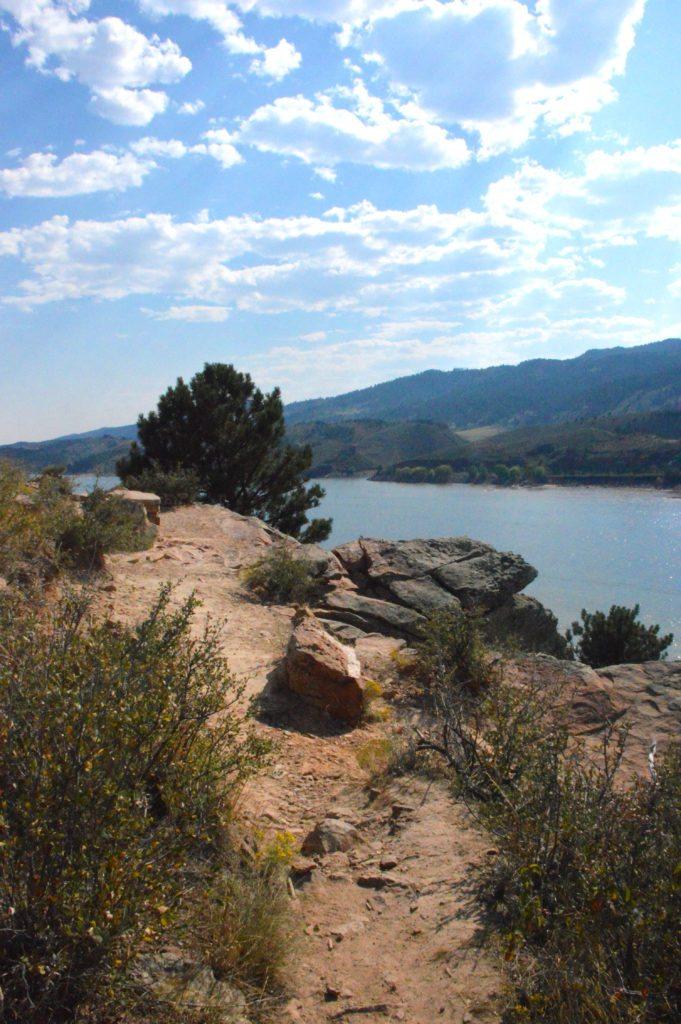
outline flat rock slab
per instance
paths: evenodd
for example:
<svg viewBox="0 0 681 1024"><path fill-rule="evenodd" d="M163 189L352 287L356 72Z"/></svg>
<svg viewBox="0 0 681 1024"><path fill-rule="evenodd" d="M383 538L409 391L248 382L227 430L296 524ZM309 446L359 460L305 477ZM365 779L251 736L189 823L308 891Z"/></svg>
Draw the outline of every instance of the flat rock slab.
<svg viewBox="0 0 681 1024"><path fill-rule="evenodd" d="M331 611L337 620L344 620L369 632L387 633L391 635L418 635L420 626L425 618L416 611L391 602L364 596L352 591L342 590L334 590L325 597L325 607Z"/></svg>

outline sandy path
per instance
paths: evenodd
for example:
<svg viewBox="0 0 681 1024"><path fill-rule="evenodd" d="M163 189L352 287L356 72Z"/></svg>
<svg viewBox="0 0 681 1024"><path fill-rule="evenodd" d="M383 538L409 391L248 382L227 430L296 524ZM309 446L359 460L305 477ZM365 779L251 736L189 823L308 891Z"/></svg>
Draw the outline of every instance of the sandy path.
<svg viewBox="0 0 681 1024"><path fill-rule="evenodd" d="M265 607L250 600L239 577L240 570L261 556L272 541L258 523L212 507L194 507L164 514L157 544L147 553L111 557L111 578L101 598L114 615L131 622L144 614L163 580L175 584L177 598L195 591L202 602L198 621L209 615L225 623L224 649L234 673L248 679L248 692L264 697L260 728L277 740L277 754L270 769L250 784L241 801L243 815L260 828L290 832L301 840L318 821L334 815L356 826L358 839L350 851L321 857L308 882L301 883L291 906L299 921L299 937L292 952L289 978L290 1002L280 1010L279 1020L318 1024L333 1018L367 1023L391 1020L420 1024L496 1021L501 981L492 959L480 950L480 925L470 889L470 868L483 857L490 843L474 828L440 783L404 778L381 793L369 793L366 776L357 762L357 751L388 727L377 723L346 732L319 718L274 684L290 632L293 610L285 607ZM371 673L378 676L389 667L378 643L372 657ZM374 1006L377 1010L355 1014L351 1011Z"/></svg>

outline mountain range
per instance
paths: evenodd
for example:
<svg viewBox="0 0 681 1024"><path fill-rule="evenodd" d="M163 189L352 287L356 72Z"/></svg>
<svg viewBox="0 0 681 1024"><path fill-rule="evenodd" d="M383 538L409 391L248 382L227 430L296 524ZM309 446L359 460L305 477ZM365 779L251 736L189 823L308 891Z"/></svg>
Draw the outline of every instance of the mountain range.
<svg viewBox="0 0 681 1024"><path fill-rule="evenodd" d="M426 371L334 397L291 403L285 409L289 440L313 446L313 475L348 474L388 468L401 464L432 466L445 461L458 470L475 463L544 461L551 472L566 473L577 468L598 472L655 473L677 455L681 421L681 339L670 339L636 347L592 350L572 359L539 359L476 370ZM21 442L0 447L0 457L11 458L34 472L49 465L64 465L71 473L111 473L137 432L134 424L67 435L42 442Z"/></svg>
<svg viewBox="0 0 681 1024"><path fill-rule="evenodd" d="M514 366L504 365L478 369L431 370L333 397L291 403L286 408L287 423L373 418L390 421L424 419L449 423L460 430L493 424L507 427L562 422L611 414L623 414L681 407L681 338L667 340L635 347L591 350L573 359L534 359Z"/></svg>

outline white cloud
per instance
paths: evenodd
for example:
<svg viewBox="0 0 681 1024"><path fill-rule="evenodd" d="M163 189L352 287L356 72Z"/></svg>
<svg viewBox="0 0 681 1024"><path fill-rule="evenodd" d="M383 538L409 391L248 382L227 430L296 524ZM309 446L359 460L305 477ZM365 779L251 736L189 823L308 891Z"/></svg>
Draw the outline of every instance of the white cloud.
<svg viewBox="0 0 681 1024"><path fill-rule="evenodd" d="M132 143L130 147L135 153L142 156L163 157L174 159L181 158L191 151L184 143L176 139L161 139L146 136Z"/></svg>
<svg viewBox="0 0 681 1024"><path fill-rule="evenodd" d="M102 116L120 124L143 125L165 109L168 100L165 92L150 90L147 86L168 84L178 81L191 70L191 64L174 42L153 36L149 38L116 16L91 21L80 16L89 6L88 0L66 4L53 0L0 0L0 9L10 14L14 20L12 45L27 47L27 65L65 80L75 79L90 89L93 109Z"/></svg>
<svg viewBox="0 0 681 1024"><path fill-rule="evenodd" d="M587 178L593 179L608 178L628 178L651 172L681 174L681 138L670 143L647 147L641 146L615 152L593 151L585 157L585 171Z"/></svg>
<svg viewBox="0 0 681 1024"><path fill-rule="evenodd" d="M180 115L191 116L195 115L203 110L205 107L204 101L199 99L195 101L187 101L181 104L178 108L178 112Z"/></svg>
<svg viewBox="0 0 681 1024"><path fill-rule="evenodd" d="M161 312L146 311L156 320L171 320L198 323L217 323L226 321L230 314L230 309L222 306L190 305L183 306L172 306L168 309Z"/></svg>
<svg viewBox="0 0 681 1024"><path fill-rule="evenodd" d="M141 185L144 178L155 165L151 162L142 160L130 153L118 155L99 150L88 153L74 153L59 162L53 153L34 153L27 157L19 167L0 169L0 189L10 196L54 197L75 195L110 190L121 190Z"/></svg>
<svg viewBox="0 0 681 1024"><path fill-rule="evenodd" d="M234 136L225 129L211 129L203 134L204 144L200 144L193 148L193 152L205 152L220 163L223 168L228 168L242 162L242 157L234 145Z"/></svg>
<svg viewBox="0 0 681 1024"><path fill-rule="evenodd" d="M102 117L116 124L140 127L144 127L157 115L164 112L168 103L168 97L164 92L146 89L129 89L122 87L95 91L92 95L90 104L93 110Z"/></svg>
<svg viewBox="0 0 681 1024"><path fill-rule="evenodd" d="M257 75L280 80L301 64L301 56L293 44L284 39L274 46L268 48L258 43L252 38L244 34L242 22L225 0L139 0L140 7L147 13L160 17L171 15L183 15L193 19L207 22L222 36L224 47L233 55L251 55L254 57L249 69Z"/></svg>
<svg viewBox="0 0 681 1024"><path fill-rule="evenodd" d="M308 164L324 170L343 162L366 164L382 169L399 168L409 170L430 171L461 166L469 157L468 149L464 140L450 137L442 127L419 120L391 115L381 100L370 95L363 84L357 80L352 89L337 89L331 94L318 94L314 101L301 96L279 98L272 103L257 109L241 124L238 134L239 140L264 151L297 157ZM341 107L334 99L345 103Z"/></svg>
<svg viewBox="0 0 681 1024"><path fill-rule="evenodd" d="M459 125L480 135L482 157L521 146L542 122L549 132L561 135L589 129L592 114L617 97L612 80L623 73L645 5L645 0L537 0L533 6L524 0L325 0L237 0L240 9L272 17L300 17L341 26L339 42L360 49L366 59L378 65L392 87L422 106L427 120Z"/></svg>
<svg viewBox="0 0 681 1024"><path fill-rule="evenodd" d="M296 47L287 40L283 38L276 46L263 50L262 55L254 60L250 66L252 71L259 76L271 78L278 81L300 66L302 59L300 54Z"/></svg>

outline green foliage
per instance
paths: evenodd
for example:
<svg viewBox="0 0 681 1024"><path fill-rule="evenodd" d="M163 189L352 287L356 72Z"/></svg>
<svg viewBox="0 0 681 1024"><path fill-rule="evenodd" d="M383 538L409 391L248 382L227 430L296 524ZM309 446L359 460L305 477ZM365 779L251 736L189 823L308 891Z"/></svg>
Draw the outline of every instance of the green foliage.
<svg viewBox="0 0 681 1024"><path fill-rule="evenodd" d="M470 673L457 675L426 652L422 662L438 724L426 735L420 735L417 750L442 757L460 793L478 819L495 837L499 855L482 871L484 896L501 932L503 950L517 990L505 1019L513 1024L670 1024L681 1014L681 870L681 753L673 750L662 763L653 764L650 779L627 783L620 768L627 736L606 730L600 761L595 760L571 739L564 716L565 694L542 680L523 686L508 684L493 670L475 699L464 681ZM457 661L464 665L471 649L464 635Z"/></svg>
<svg viewBox="0 0 681 1024"><path fill-rule="evenodd" d="M71 484L59 468L48 469L37 479L28 481L21 469L9 463L0 463L0 573L13 581L28 584L51 578L64 568L100 568L106 552L143 550L152 543L155 531L148 523L142 509L98 488L79 503L73 497Z"/></svg>
<svg viewBox="0 0 681 1024"><path fill-rule="evenodd" d="M128 456L118 461L117 471L125 482L147 471L170 473L190 470L198 479L202 495L207 502L221 504L245 515L256 515L284 532L308 541L324 539L330 533L331 521L320 519L308 526L307 512L319 505L324 493L317 484L306 488L304 479L313 459L310 447L294 447L285 443L283 409L279 389L265 395L254 384L249 375L239 373L232 365L209 363L186 384L181 378L160 397L157 410L138 418L138 431L141 447L134 441Z"/></svg>
<svg viewBox="0 0 681 1024"><path fill-rule="evenodd" d="M440 699L450 691L474 696L483 692L496 676L492 661L483 644L479 624L475 617L456 609L442 609L431 613L422 629L420 641L416 645L419 674L436 701Z"/></svg>
<svg viewBox="0 0 681 1024"><path fill-rule="evenodd" d="M155 494L161 499L161 509L166 510L191 504L197 501L200 491L200 484L197 474L191 470L180 470L165 472L159 469L152 468L142 471L138 476L129 476L124 480L127 488Z"/></svg>
<svg viewBox="0 0 681 1024"><path fill-rule="evenodd" d="M454 478L454 472L450 464L443 464L435 467L419 466L397 466L389 475L390 479L404 483L431 483L444 484L452 482Z"/></svg>
<svg viewBox="0 0 681 1024"><path fill-rule="evenodd" d="M581 622L575 622L565 636L572 645L576 658L595 668L616 664L645 662L651 660L660 660L673 641L673 634L660 635L660 625L646 626L639 620L640 605L636 604L632 609L621 606L613 605L607 615L600 611L590 613L583 609L581 613Z"/></svg>
<svg viewBox="0 0 681 1024"><path fill-rule="evenodd" d="M90 620L83 599L66 597L52 611L40 613L15 600L0 603L0 986L4 995L4 1020L11 1024L46 1024L68 1018L83 999L92 997L105 976L125 967L143 943L151 942L172 918L177 900L192 882L186 871L187 857L217 848L229 797L235 786L262 762L265 750L234 713L241 691L219 653L219 634L209 625L199 637L192 638L193 598L172 611L168 589L164 589L146 619L135 628Z"/></svg>
<svg viewBox="0 0 681 1024"><path fill-rule="evenodd" d="M273 546L266 556L244 571L244 577L249 587L264 602L287 604L296 603L312 603L320 594L320 582L316 575L313 563L303 553L296 555L285 542Z"/></svg>
<svg viewBox="0 0 681 1024"><path fill-rule="evenodd" d="M528 737L529 755L513 780L497 797L481 806L482 819L496 836L501 852L487 879L487 896L500 919L504 933L505 956L514 973L519 993L508 1015L511 1022L541 1024L673 1024L681 1012L681 934L678 928L681 905L681 767L678 751L671 753L651 778L625 786L619 768L625 737L606 736L602 763L592 764L582 752L568 748L566 732L548 730L542 735ZM496 747L496 735L487 733L486 738Z"/></svg>
<svg viewBox="0 0 681 1024"><path fill-rule="evenodd" d="M155 528L149 524L143 508L114 494L110 494L97 487L81 501L81 515L75 515L58 538L59 546L68 563L80 568L97 569L103 565L103 557L106 553L118 551L139 551L151 547L155 534Z"/></svg>

